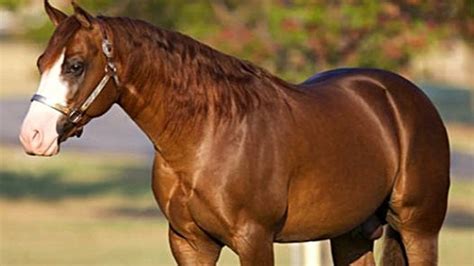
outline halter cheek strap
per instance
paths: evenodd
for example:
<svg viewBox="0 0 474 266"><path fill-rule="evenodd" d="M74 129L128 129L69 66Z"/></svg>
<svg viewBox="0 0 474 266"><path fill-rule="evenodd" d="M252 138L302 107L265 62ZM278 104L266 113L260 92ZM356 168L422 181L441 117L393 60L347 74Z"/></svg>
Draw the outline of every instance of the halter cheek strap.
<svg viewBox="0 0 474 266"><path fill-rule="evenodd" d="M70 123L77 124L85 115L87 110L90 106L104 89L112 77L116 86L119 87L120 85L119 79L117 73L117 68L113 62L112 45L107 36L105 29L100 20L99 19L99 24L101 29L103 38L102 43L102 51L106 58L105 75L88 97L78 108L73 109L61 103L56 102L46 97L39 94L35 94L30 101L35 101L43 104L65 115Z"/></svg>

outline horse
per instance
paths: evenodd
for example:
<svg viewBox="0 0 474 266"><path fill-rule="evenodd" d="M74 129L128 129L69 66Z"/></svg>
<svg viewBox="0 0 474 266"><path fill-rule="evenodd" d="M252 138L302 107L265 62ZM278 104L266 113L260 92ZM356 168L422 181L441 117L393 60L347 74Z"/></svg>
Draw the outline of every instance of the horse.
<svg viewBox="0 0 474 266"><path fill-rule="evenodd" d="M155 153L151 186L158 205L169 223L169 241L173 255L179 265L216 265L222 246L227 246L237 254L241 265L274 265L273 244L330 239L332 256L336 265L374 265L373 245L375 240L383 236L382 263L392 265L433 265L437 263L438 237L446 212L449 183L449 146L446 130L435 107L416 85L395 73L376 69L352 68L332 70L318 74L298 85L286 82L254 64L220 52L185 35L159 28L140 20L121 17L94 16L73 2L74 13L68 16L44 0L46 12L56 29L37 64L42 77L21 129L20 140L27 154L41 156L52 156L60 152L60 144L69 138L80 135L89 121L106 113L113 104L118 104L145 133L154 145Z"/></svg>

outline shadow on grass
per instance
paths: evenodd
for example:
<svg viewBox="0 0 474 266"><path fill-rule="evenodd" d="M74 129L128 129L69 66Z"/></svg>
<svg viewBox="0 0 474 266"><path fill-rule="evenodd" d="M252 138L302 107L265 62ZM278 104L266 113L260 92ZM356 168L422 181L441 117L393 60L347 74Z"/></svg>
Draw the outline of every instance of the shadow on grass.
<svg viewBox="0 0 474 266"><path fill-rule="evenodd" d="M456 209L448 211L447 216L445 222L445 226L449 227L450 228L474 228L474 214L465 210L459 210Z"/></svg>
<svg viewBox="0 0 474 266"><path fill-rule="evenodd" d="M110 193L127 197L135 197L140 196L151 191L150 182L151 184L150 173L148 169L136 167L137 168L126 168L115 171L117 174L98 179L96 182L85 182L65 181L60 172L46 172L34 175L27 175L10 171L0 170L0 198L7 199L20 199L27 198L48 201L69 198L75 198L88 197Z"/></svg>
<svg viewBox="0 0 474 266"><path fill-rule="evenodd" d="M99 178L94 182L83 182L65 181L61 172L57 171L43 172L33 175L29 175L10 171L0 170L0 198L13 200L22 199L34 199L48 201L71 198L83 198L108 194L113 194L128 197L138 197L151 192L151 178L150 170L145 167L127 167L112 171L110 175L103 178ZM461 209L452 209L448 213L445 223L445 226L452 228L474 228L474 214ZM112 216L152 218L160 215L155 208L151 209L122 208L108 210L105 215Z"/></svg>
<svg viewBox="0 0 474 266"><path fill-rule="evenodd" d="M153 207L141 208L123 207L115 208L104 210L101 214L102 216L115 218L113 217L138 218L145 219L149 218L150 219L163 218L162 214L157 205Z"/></svg>

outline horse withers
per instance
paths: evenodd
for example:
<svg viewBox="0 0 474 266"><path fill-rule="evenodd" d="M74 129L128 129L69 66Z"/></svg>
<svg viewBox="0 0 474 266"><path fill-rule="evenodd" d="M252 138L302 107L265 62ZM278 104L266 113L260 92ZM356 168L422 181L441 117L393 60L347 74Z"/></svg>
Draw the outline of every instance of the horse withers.
<svg viewBox="0 0 474 266"><path fill-rule="evenodd" d="M115 103L122 107L154 144L156 155L153 169L152 188L159 206L169 222L169 239L173 255L180 265L215 265L224 244L239 255L241 265L273 265L273 242L282 243L329 239L335 264L374 264L373 243L382 233L382 228L386 223L382 259L383 264L436 265L438 235L445 216L449 183L449 149L445 127L431 102L414 84L395 74L377 69L342 69L321 73L298 85L288 83L249 62L221 53L182 34L161 29L142 21L120 17L93 16L74 3L74 15L68 16L45 1L46 11L56 29L43 55L38 59L41 81L23 125L20 138L26 152L32 155L51 156L59 152L60 143L73 136L79 135L90 120L103 114Z"/></svg>

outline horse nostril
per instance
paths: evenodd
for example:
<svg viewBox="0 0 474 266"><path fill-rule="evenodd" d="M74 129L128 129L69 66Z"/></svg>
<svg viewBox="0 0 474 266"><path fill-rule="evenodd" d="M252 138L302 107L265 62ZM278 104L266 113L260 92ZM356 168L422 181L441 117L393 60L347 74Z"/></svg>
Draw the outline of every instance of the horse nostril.
<svg viewBox="0 0 474 266"><path fill-rule="evenodd" d="M38 138L40 134L38 130L34 130L34 132L32 136L32 141L36 141L34 140Z"/></svg>
<svg viewBox="0 0 474 266"><path fill-rule="evenodd" d="M42 141L42 136L39 130L34 130L34 131L31 138L31 142L33 146L38 147L41 145Z"/></svg>

